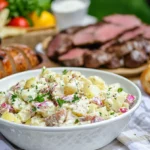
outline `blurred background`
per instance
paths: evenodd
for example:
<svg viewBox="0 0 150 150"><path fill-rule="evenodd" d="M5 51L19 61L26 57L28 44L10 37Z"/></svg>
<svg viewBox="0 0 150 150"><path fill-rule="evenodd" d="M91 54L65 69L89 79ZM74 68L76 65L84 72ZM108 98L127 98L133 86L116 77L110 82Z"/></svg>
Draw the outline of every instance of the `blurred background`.
<svg viewBox="0 0 150 150"><path fill-rule="evenodd" d="M91 4L89 8L89 14L90 14L97 17L100 21L102 17L113 13L130 14L134 14L141 18L144 22L149 23L150 23L150 0L91 0Z"/></svg>

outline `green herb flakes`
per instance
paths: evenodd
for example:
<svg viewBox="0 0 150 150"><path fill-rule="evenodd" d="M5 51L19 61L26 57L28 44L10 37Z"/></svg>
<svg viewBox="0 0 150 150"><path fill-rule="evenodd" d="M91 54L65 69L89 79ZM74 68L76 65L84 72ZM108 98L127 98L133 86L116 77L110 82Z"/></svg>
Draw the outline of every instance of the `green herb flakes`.
<svg viewBox="0 0 150 150"><path fill-rule="evenodd" d="M18 96L15 94L14 93L11 97L13 104L15 101L15 100Z"/></svg>
<svg viewBox="0 0 150 150"><path fill-rule="evenodd" d="M76 124L80 122L79 121L77 118L74 123Z"/></svg>
<svg viewBox="0 0 150 150"><path fill-rule="evenodd" d="M99 113L100 117L102 114L100 111Z"/></svg>
<svg viewBox="0 0 150 150"><path fill-rule="evenodd" d="M111 112L110 115L114 115L115 112Z"/></svg>
<svg viewBox="0 0 150 150"><path fill-rule="evenodd" d="M122 92L123 90L123 88L118 88L118 93Z"/></svg>
<svg viewBox="0 0 150 150"><path fill-rule="evenodd" d="M38 109L35 107L33 107L32 110L34 112Z"/></svg>
<svg viewBox="0 0 150 150"><path fill-rule="evenodd" d="M66 70L67 69L63 70L62 74L65 75L66 75L68 71Z"/></svg>
<svg viewBox="0 0 150 150"><path fill-rule="evenodd" d="M108 90L109 91L113 88L109 87Z"/></svg>
<svg viewBox="0 0 150 150"><path fill-rule="evenodd" d="M73 98L72 102L75 102L79 100L79 96L78 98L77 93L75 93Z"/></svg>
<svg viewBox="0 0 150 150"><path fill-rule="evenodd" d="M65 101L64 100L59 98L58 100L57 98L57 102L60 107L62 107L63 104L67 102Z"/></svg>
<svg viewBox="0 0 150 150"><path fill-rule="evenodd" d="M46 95L38 95L34 100L34 101L43 102L44 100L44 96Z"/></svg>
<svg viewBox="0 0 150 150"><path fill-rule="evenodd" d="M33 97L30 95L28 97L28 101L30 102L34 101Z"/></svg>

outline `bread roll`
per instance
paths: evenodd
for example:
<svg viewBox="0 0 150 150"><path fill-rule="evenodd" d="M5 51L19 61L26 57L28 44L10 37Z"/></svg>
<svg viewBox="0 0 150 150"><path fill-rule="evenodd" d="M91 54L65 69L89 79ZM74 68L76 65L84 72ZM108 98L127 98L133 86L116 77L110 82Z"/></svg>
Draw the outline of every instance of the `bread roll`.
<svg viewBox="0 0 150 150"><path fill-rule="evenodd" d="M2 78L9 75L19 72L20 72L31 69L39 64L39 60L35 52L29 47L24 45L18 44L13 44L13 45L5 47L0 48L0 78Z"/></svg>
<svg viewBox="0 0 150 150"><path fill-rule="evenodd" d="M147 69L142 72L144 73L142 73L140 78L141 84L143 88L146 93L150 94L150 64Z"/></svg>

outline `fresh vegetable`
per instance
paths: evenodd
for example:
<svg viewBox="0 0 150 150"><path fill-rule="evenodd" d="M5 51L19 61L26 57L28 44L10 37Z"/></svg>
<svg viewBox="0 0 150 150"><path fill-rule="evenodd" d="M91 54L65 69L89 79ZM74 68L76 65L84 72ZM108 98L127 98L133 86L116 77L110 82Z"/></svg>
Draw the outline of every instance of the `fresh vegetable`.
<svg viewBox="0 0 150 150"><path fill-rule="evenodd" d="M127 99L128 103L131 104L133 103L135 99L136 99L134 95L128 94Z"/></svg>
<svg viewBox="0 0 150 150"><path fill-rule="evenodd" d="M17 17L15 18L14 18L10 21L8 25L12 26L25 27L29 27L29 23L28 22L25 18L21 17Z"/></svg>
<svg viewBox="0 0 150 150"><path fill-rule="evenodd" d="M43 11L46 10L50 8L50 4L51 0L8 0L9 5L8 8L10 11L9 18L13 18L21 16L27 19L29 24L30 24L31 27L33 25L31 19L30 20L30 15L31 13L36 12L38 16L39 15L40 16Z"/></svg>
<svg viewBox="0 0 150 150"><path fill-rule="evenodd" d="M1 10L5 8L8 6L8 2L5 0L0 0L0 10Z"/></svg>
<svg viewBox="0 0 150 150"><path fill-rule="evenodd" d="M54 16L50 13L46 11L43 11L39 17L38 14L35 12L31 14L31 19L33 23L34 26L37 27L46 27L51 26L52 27L56 25L56 21Z"/></svg>

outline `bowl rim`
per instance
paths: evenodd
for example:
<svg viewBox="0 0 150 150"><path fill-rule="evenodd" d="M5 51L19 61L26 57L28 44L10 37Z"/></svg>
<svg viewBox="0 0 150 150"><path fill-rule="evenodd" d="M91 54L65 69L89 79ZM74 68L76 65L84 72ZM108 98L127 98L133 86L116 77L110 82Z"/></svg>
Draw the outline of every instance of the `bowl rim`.
<svg viewBox="0 0 150 150"><path fill-rule="evenodd" d="M87 68L77 67L57 67L53 68L46 68L53 71L57 71L58 70L63 71L65 69L79 71L92 71L100 73L108 74L114 76L123 80L127 82L133 86L137 92L138 94L138 98L136 104L127 112L119 116L106 120L105 120L101 122L97 122L92 124L88 124L76 126L51 127L32 126L31 125L19 124L5 120L1 118L0 119L0 124L7 125L7 126L11 126L22 129L26 130L39 131L45 131L58 132L62 131L62 132L66 131L77 130L90 129L98 127L102 125L105 125L110 123L115 122L128 116L132 114L139 106L142 100L141 96L141 92L137 85L128 79L127 79L124 77L113 73L100 70ZM33 72L39 72L42 70L40 69L35 69L37 70L32 70L19 73L14 74L10 76L4 78L0 80L0 83L10 78L14 78L18 76L27 74Z"/></svg>

